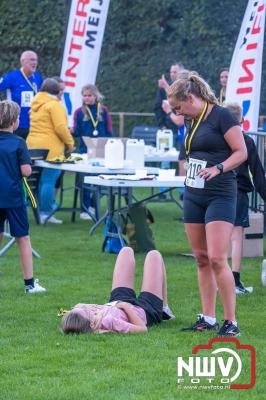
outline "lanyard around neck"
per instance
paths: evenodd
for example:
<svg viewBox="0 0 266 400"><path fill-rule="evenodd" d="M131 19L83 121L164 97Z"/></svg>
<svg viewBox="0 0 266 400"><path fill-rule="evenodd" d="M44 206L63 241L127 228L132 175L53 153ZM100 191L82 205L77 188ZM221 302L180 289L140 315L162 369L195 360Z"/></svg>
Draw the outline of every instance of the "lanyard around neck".
<svg viewBox="0 0 266 400"><path fill-rule="evenodd" d="M37 94L37 87L35 83L31 83L25 73L23 69L24 68L20 68L21 73L28 84L32 89L35 95Z"/></svg>
<svg viewBox="0 0 266 400"><path fill-rule="evenodd" d="M86 105L86 109L89 115L93 125L94 129L96 129L99 121L100 111L100 109L101 107L99 102L97 105L97 113L96 120L95 120L89 107L87 106Z"/></svg>
<svg viewBox="0 0 266 400"><path fill-rule="evenodd" d="M186 153L186 158L188 159L189 157L191 145L192 140L201 122L204 118L206 114L208 107L208 102L206 102L198 120L195 126L194 125L195 120L193 118L191 127L188 133L188 135L186 135L184 145L185 145Z"/></svg>

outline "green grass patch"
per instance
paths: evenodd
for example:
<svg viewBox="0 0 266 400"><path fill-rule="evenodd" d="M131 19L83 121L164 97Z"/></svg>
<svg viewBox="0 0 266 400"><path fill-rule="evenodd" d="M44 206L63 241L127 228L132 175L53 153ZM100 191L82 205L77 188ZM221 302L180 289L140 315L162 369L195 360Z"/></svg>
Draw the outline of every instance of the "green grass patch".
<svg viewBox="0 0 266 400"><path fill-rule="evenodd" d="M257 384L252 390L210 391L186 391L177 389L176 356L189 356L194 346L208 341L214 334L187 334L179 332L181 327L193 322L200 308L194 259L180 256L180 252L190 252L183 225L175 219L181 216L181 212L175 204L151 203L149 207L156 218L153 228L157 248L164 256L168 277L169 302L177 318L172 321L153 328L145 335L85 335L77 337L64 337L60 331L60 319L56 316L60 307L69 308L79 302L106 302L110 291L115 255L102 253L103 225L91 236L87 235L90 222L77 220L74 224L70 222L71 213L57 213L64 221L63 225L36 226L30 212L32 245L41 255L41 260L34 259L36 276L47 289L47 294L31 296L24 295L17 250L15 245L0 259L0 296L1 306L0 329L0 398L4 400L50 400L103 399L107 400L172 399L193 399L197 398L212 399L265 399L266 386L265 381L265 289L260 285L261 259L244 259L242 275L245 283L254 286L254 294L237 298L237 314L242 333L239 341L255 346L257 353ZM137 255L137 269L136 286L139 290L144 255ZM221 321L222 309L218 300L217 317ZM69 191L65 204L70 204L71 196Z"/></svg>

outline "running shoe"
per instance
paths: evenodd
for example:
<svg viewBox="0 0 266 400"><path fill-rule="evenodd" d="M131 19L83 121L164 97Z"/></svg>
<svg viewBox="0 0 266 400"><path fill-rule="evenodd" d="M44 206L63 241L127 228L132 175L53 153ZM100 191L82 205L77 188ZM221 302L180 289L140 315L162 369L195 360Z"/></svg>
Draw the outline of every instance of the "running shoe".
<svg viewBox="0 0 266 400"><path fill-rule="evenodd" d="M219 328L219 324L218 323L212 324L214 325L207 323L209 322L205 321L204 317L202 314L198 314L196 323L193 325L189 327L182 328L181 331L192 331L201 332L211 330L215 330L216 332Z"/></svg>
<svg viewBox="0 0 266 400"><path fill-rule="evenodd" d="M162 317L163 320L170 320L175 319L175 316L167 304L163 306L163 310Z"/></svg>
<svg viewBox="0 0 266 400"><path fill-rule="evenodd" d="M245 287L242 282L239 282L239 284L235 286L235 293L238 294L252 293L253 291L253 287Z"/></svg>
<svg viewBox="0 0 266 400"><path fill-rule="evenodd" d="M217 335L217 336L228 337L240 336L240 331L238 327L231 322L233 321L228 320L224 320L224 322Z"/></svg>
<svg viewBox="0 0 266 400"><path fill-rule="evenodd" d="M39 280L37 279L34 280L34 285L26 285L25 288L25 293L32 294L41 293L46 292L46 289L39 284Z"/></svg>

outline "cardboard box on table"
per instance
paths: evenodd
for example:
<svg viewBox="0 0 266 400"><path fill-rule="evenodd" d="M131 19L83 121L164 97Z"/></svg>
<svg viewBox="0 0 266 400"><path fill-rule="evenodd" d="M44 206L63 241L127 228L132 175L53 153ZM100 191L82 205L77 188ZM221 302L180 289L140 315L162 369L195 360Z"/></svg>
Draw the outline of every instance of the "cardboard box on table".
<svg viewBox="0 0 266 400"><path fill-rule="evenodd" d="M87 153L88 159L97 158L104 158L105 156L105 145L108 140L110 137L91 138L91 137L82 136L82 138L85 143L87 147ZM127 138L116 138L122 140L123 144L125 145Z"/></svg>

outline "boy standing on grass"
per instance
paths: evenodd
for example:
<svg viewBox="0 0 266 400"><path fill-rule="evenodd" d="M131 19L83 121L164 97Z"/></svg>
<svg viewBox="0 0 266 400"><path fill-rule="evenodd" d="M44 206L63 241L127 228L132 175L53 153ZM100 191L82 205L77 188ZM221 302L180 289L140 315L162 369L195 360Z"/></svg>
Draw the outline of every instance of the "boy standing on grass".
<svg viewBox="0 0 266 400"><path fill-rule="evenodd" d="M25 141L12 133L18 128L19 122L20 107L15 102L6 100L0 102L0 242L3 240L4 223L7 219L9 223L11 235L16 239L20 254L20 259L23 271L25 287L25 293L39 293L44 292L47 290L38 284L38 280L33 278L33 269L32 250L28 231L29 227L26 204L22 179L31 174L31 161Z"/></svg>

